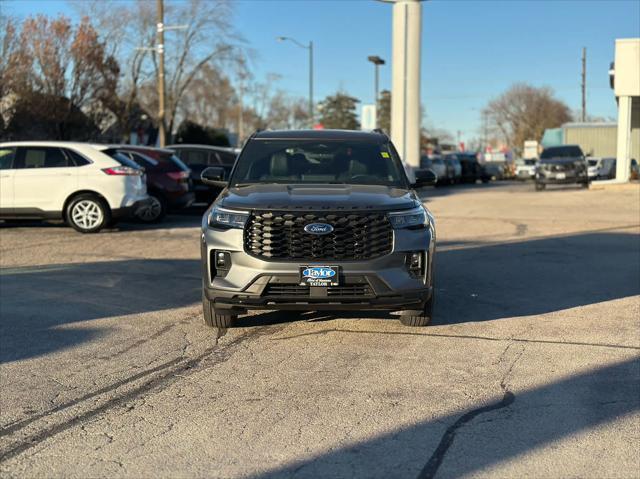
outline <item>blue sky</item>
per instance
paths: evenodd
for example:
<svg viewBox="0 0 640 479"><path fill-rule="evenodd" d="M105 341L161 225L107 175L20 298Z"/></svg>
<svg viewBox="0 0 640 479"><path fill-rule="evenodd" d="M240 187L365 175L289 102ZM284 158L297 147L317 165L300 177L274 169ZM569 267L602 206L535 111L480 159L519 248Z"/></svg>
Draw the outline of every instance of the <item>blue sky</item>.
<svg viewBox="0 0 640 479"><path fill-rule="evenodd" d="M580 107L580 60L582 47L587 47L588 59L588 114L615 118L616 104L608 83L608 69L614 55L614 39L640 36L640 0L514 0L492 1L470 0L434 0L423 3L422 100L429 124L455 133L460 129L463 140L479 135L480 108L515 82L525 81L537 86L550 86L573 110ZM304 43L313 40L315 47L315 98L320 99L340 88L368 103L373 100L373 67L366 59L368 55L376 54L389 61L391 49L391 5L371 0L236 0L234 24L257 54L253 69L259 78L271 72L282 76L277 86L297 96L306 97L308 89L307 52L290 43L277 43L275 37L281 35L294 37ZM1 11L21 17L34 13L56 14L60 11L69 14L73 11L64 0L11 0L0 3ZM381 67L381 88L390 88L390 66Z"/></svg>

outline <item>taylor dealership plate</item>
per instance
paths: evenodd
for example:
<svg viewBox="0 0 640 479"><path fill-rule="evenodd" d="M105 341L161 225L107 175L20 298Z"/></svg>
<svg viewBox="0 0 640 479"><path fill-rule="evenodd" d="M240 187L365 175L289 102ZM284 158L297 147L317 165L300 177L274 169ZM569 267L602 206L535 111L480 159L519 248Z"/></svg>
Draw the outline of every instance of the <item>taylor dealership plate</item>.
<svg viewBox="0 0 640 479"><path fill-rule="evenodd" d="M300 285L303 285L313 287L320 287L337 286L339 283L339 266L300 266Z"/></svg>

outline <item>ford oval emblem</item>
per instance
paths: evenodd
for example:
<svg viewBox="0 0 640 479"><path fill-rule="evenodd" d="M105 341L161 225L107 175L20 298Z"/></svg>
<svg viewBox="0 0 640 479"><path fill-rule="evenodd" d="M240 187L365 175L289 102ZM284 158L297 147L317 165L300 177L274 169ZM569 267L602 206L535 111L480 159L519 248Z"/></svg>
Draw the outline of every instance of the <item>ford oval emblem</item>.
<svg viewBox="0 0 640 479"><path fill-rule="evenodd" d="M330 233L334 231L333 226L325 223L311 223L313 224L308 224L304 227L304 231L311 234L320 235L325 235Z"/></svg>

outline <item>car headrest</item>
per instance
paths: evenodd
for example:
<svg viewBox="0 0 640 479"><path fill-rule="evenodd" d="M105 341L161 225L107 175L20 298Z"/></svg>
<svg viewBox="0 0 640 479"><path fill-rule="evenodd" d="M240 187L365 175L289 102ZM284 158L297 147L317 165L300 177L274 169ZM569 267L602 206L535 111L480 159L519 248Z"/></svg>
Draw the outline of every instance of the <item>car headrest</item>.
<svg viewBox="0 0 640 479"><path fill-rule="evenodd" d="M271 159L270 171L270 175L274 177L282 177L289 176L290 174L287 155L283 153L279 154L274 154Z"/></svg>

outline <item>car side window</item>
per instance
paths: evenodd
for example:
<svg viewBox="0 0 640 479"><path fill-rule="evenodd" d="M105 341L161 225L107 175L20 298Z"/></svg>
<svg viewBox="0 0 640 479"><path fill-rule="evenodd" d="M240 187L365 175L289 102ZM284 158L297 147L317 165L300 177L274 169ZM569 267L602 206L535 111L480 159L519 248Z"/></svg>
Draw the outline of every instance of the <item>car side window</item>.
<svg viewBox="0 0 640 479"><path fill-rule="evenodd" d="M72 163L73 164L69 166L82 166L90 164L91 162L78 153L72 150L68 149L63 149L65 155L69 158Z"/></svg>
<svg viewBox="0 0 640 479"><path fill-rule="evenodd" d="M184 152L181 158L187 165L192 166L208 166L207 156L207 152L199 150L189 150Z"/></svg>
<svg viewBox="0 0 640 479"><path fill-rule="evenodd" d="M222 164L222 162L221 157L219 153L215 151L211 151L209 155L209 165L212 166L218 166Z"/></svg>
<svg viewBox="0 0 640 479"><path fill-rule="evenodd" d="M14 162L15 152L15 148L4 148L0 147L0 170L6 169L10 169L15 168Z"/></svg>
<svg viewBox="0 0 640 479"><path fill-rule="evenodd" d="M65 155L60 148L54 147L22 147L22 160L18 166L20 168L26 169L41 168L54 168L74 166L72 162Z"/></svg>

